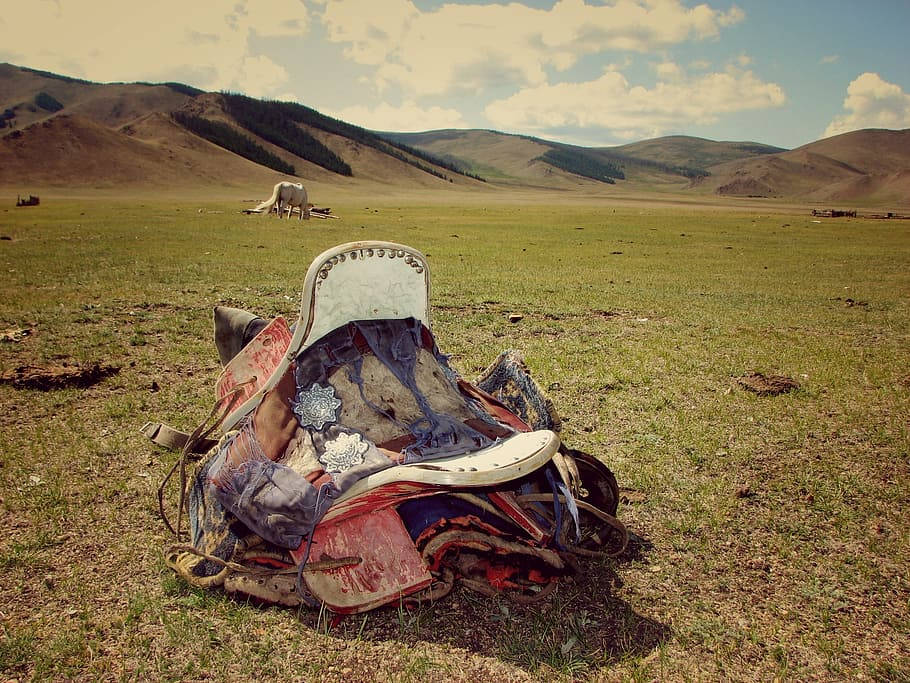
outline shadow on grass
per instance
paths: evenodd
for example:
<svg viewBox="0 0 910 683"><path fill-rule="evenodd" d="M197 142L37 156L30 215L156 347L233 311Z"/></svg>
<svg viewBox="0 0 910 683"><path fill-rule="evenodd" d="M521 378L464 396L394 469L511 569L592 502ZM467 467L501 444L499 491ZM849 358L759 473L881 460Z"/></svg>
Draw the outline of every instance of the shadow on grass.
<svg viewBox="0 0 910 683"><path fill-rule="evenodd" d="M669 638L672 631L668 626L638 613L615 593L622 583L615 569L627 562L640 558L652 546L644 539L634 537L629 549L618 561L582 563L581 570L574 580L561 582L555 592L535 605L520 605L506 598L489 598L459 587L439 602L414 608L388 608L350 617L336 626L331 633L340 638L415 644L422 641L446 644L513 663L533 673L549 670L575 676L629 658L636 659L646 656ZM301 614L302 621L316 628L326 628L319 615Z"/></svg>

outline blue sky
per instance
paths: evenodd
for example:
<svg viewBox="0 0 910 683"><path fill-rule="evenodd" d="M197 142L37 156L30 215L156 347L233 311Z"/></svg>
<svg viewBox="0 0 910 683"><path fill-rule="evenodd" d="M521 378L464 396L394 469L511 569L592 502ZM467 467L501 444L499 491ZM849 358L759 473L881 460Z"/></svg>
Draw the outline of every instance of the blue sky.
<svg viewBox="0 0 910 683"><path fill-rule="evenodd" d="M108 0L0 0L0 60L96 81L180 81L207 90L233 90L254 96L298 101L333 116L376 130L417 131L444 128L487 128L593 146L615 145L663 135L684 134L719 140L750 140L792 148L826 136L868 127L910 128L910 48L905 35L910 24L910 0L793 0L787 3L763 0L526 0L518 2L407 0L157 0L153 3L122 0L113 14Z"/></svg>

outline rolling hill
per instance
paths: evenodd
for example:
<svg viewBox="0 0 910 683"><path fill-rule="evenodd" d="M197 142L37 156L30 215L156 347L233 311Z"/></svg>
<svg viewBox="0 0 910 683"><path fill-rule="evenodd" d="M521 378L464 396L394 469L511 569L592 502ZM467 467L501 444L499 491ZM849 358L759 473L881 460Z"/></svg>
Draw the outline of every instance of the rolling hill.
<svg viewBox="0 0 910 683"><path fill-rule="evenodd" d="M671 166L698 169L705 169L724 162L783 152L785 149L753 142L720 142L689 136L668 136L660 138L647 140L610 148L602 148L602 152L616 156L651 161Z"/></svg>
<svg viewBox="0 0 910 683"><path fill-rule="evenodd" d="M588 196L661 192L698 196L769 197L801 201L835 201L910 205L910 131L860 130L788 150L752 142L720 142L685 136L670 136L613 147L582 147L488 130L445 130L417 133L373 132L324 115L301 104L260 100L233 93L209 93L178 83L95 83L9 64L0 64L0 187L29 192L45 187L99 189L131 188L158 191L175 188L268 186L280 179L293 179L336 189L465 190L499 193L520 189L581 192Z"/></svg>
<svg viewBox="0 0 910 683"><path fill-rule="evenodd" d="M6 64L0 66L0 186L28 189L37 187L134 188L185 188L214 185L236 187L274 182L282 178L329 183L342 187L363 184L438 189L454 186L484 186L483 179L470 177L427 154L381 138L373 132L327 117L298 104L261 101L234 94L207 93L179 84L99 84Z"/></svg>
<svg viewBox="0 0 910 683"><path fill-rule="evenodd" d="M401 133L383 132L382 136L414 148L420 149L489 180L509 186L526 186L565 189L582 185L598 185L598 181L580 176L546 162L542 157L553 148L553 143L530 137L485 130L443 130L421 133Z"/></svg>
<svg viewBox="0 0 910 683"><path fill-rule="evenodd" d="M788 198L798 198L815 201L870 202L906 205L910 202L910 129L899 131L868 129L847 133L817 141L792 150L764 156L730 161L710 167L711 176L697 180L698 190L724 195Z"/></svg>
<svg viewBox="0 0 910 683"><path fill-rule="evenodd" d="M799 201L910 205L910 129L901 131L881 130L856 131L810 143L792 151L754 142L720 142L685 136L669 136L616 147L585 148L489 131L445 130L411 134L384 133L395 139L507 183L569 187L584 184L578 174L555 168L548 161L547 153L556 149L580 160L594 159L616 166L623 176L614 181L632 190L657 190L732 197L775 198Z"/></svg>
<svg viewBox="0 0 910 683"><path fill-rule="evenodd" d="M717 163L785 151L778 148L751 142L718 142L686 136L672 136L615 147L588 148L543 140L536 138L483 130L442 130L419 133L382 133L386 137L423 150L487 177L514 184L539 184L563 187L578 186L581 178L612 184L622 180L627 185L644 189L650 186L684 190L692 179L707 175L709 166Z"/></svg>

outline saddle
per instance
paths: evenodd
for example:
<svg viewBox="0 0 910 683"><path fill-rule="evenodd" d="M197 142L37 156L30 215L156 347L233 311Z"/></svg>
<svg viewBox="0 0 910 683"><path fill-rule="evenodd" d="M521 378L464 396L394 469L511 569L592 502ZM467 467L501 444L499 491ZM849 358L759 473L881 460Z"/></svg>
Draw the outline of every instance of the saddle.
<svg viewBox="0 0 910 683"><path fill-rule="evenodd" d="M298 320L291 324L281 317L268 321L248 312L223 307L215 308L215 340L224 369L216 384L215 425L199 428L183 442L181 456L158 491L162 515L178 539L166 554L167 564L189 583L285 605L321 605L338 614L357 613L391 603L440 599L458 583L485 594L507 593L519 601L541 600L563 578L578 570L578 557L618 555L629 538L616 513L619 492L613 474L598 459L561 444L559 417L515 351L503 352L474 384L455 373L437 345L430 326L430 276L425 256L410 247L386 242L358 242L340 245L319 254L306 273ZM164 493L173 472L181 471L176 529L165 514ZM185 473L193 452L208 448L192 477ZM158 441L163 427L146 425L145 432ZM185 540L180 519L189 517L189 538Z"/></svg>

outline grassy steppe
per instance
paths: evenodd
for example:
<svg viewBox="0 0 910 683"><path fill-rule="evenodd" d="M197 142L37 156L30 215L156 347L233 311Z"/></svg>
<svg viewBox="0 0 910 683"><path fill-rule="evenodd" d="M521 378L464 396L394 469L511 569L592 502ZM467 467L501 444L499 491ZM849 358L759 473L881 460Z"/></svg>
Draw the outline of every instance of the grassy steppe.
<svg viewBox="0 0 910 683"><path fill-rule="evenodd" d="M515 206L378 204L373 199L332 206L343 220L299 223L238 214L234 205L74 200L0 212L0 328L30 328L33 334L17 342L0 342L0 372L26 364L93 361L118 365L121 372L90 388L42 392L0 385L0 673L11 679L491 680L559 679L906 680L910 677L910 525L906 511L910 502L910 226L905 222L850 220L685 207L657 209L564 203ZM627 491L619 515L637 537L626 556L614 563L584 565L587 573L538 606L523 607L458 590L440 603L413 611L385 609L327 628L325 614L257 607L186 587L165 568L160 554L168 539L157 515L154 490L176 456L152 446L136 431L148 418L191 429L208 414L219 364L211 340L210 307L220 303L293 318L305 269L326 246L359 239L388 239L425 252L433 268L434 328L440 345L469 380L506 348L518 349L565 419L563 440L604 459ZM802 388L787 395L760 397L740 389L735 378L754 371L791 376Z"/></svg>

